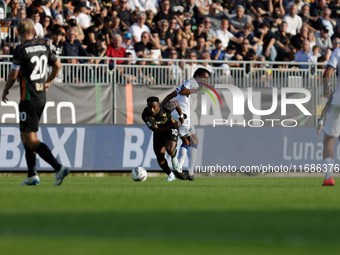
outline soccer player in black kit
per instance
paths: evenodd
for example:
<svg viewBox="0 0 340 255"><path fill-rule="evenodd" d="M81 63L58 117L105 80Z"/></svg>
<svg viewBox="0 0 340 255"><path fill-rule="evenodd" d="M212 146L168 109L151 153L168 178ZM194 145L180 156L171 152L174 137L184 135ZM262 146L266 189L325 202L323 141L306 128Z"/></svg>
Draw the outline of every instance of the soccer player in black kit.
<svg viewBox="0 0 340 255"><path fill-rule="evenodd" d="M21 44L16 47L13 54L12 67L7 80L2 96L2 101L7 102L8 98L9 90L13 85L19 76L21 97L19 106L20 118L20 132L25 151L25 155L28 169L28 176L21 185L36 185L40 183L40 180L36 170L36 153L54 168L55 172L55 181L54 185L60 185L63 181L64 177L70 172L69 168L62 166L52 154L47 145L39 141L37 137L38 126L40 118L46 103L46 92L50 86L52 81L58 74L61 68L61 64L54 54L50 51L48 46L40 40L35 40L34 37L35 30L33 21L29 19L23 19L19 21L17 29ZM48 69L48 65L52 67L51 73L46 80L46 76Z"/></svg>
<svg viewBox="0 0 340 255"><path fill-rule="evenodd" d="M174 165L178 164L176 155L178 150L176 149L178 137L178 128L184 121L184 117L181 109L177 102L169 102L159 103L159 98L152 96L147 99L147 106L144 110L142 114L142 119L146 124L154 133L153 142L153 146L157 159L159 165L162 169L168 176L166 181L173 181L176 179L174 173L170 169L167 161L165 157L165 151L171 156L173 164L174 168L176 168ZM171 116L171 112L176 109L179 115L179 121L175 122ZM175 174L181 179L184 178L175 170Z"/></svg>

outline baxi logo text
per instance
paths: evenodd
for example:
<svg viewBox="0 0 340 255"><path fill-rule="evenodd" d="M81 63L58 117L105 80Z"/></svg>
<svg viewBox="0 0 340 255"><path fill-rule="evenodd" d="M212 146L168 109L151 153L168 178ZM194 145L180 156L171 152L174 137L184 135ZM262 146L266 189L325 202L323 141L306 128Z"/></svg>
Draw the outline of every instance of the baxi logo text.
<svg viewBox="0 0 340 255"><path fill-rule="evenodd" d="M294 119L282 119L281 116L287 116L287 106L294 107L288 109L293 109L297 111L300 116L310 116L312 115L303 104L310 102L311 98L311 93L309 90L302 88L281 88L280 90L277 88L272 88L271 93L271 105L265 109L261 109L262 102L261 101L261 92L257 91L255 92L251 87L243 89L244 90L232 85L218 85L214 88L221 89L219 94L223 95L228 107L230 108L230 115L238 119L237 116L245 116L245 105L248 106L247 112L258 118L244 119L240 122L234 121L231 117L226 119L220 118L213 118L213 126L238 126L261 127L265 125L274 127L274 126L279 124L284 127L294 127L298 125L298 121ZM208 115L208 106L207 101L203 101L201 105L201 111L202 115ZM266 116L274 114L275 118L261 118L261 116ZM260 94L257 98L257 102L254 103L255 93ZM280 112L280 117L277 112L275 116L274 112L279 108ZM291 98L293 94L295 98Z"/></svg>
<svg viewBox="0 0 340 255"><path fill-rule="evenodd" d="M86 131L84 127L49 127L41 126L37 134L39 140L50 145L53 155L58 158L63 165L71 166L73 168L82 168L84 163L85 141ZM10 127L0 127L0 169L22 170L27 168L24 149L21 143L19 127L8 126ZM43 160L38 155L37 160L37 166L42 168L51 169L50 165Z"/></svg>

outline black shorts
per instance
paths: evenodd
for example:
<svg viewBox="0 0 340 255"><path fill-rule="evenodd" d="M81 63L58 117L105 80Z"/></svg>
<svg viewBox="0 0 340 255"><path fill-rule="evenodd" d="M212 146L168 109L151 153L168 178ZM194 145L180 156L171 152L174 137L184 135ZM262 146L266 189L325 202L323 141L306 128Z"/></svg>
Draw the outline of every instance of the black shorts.
<svg viewBox="0 0 340 255"><path fill-rule="evenodd" d="M160 148L165 147L167 141L172 141L177 142L178 140L178 129L176 128L177 129L172 129L166 132L158 133L154 133L153 142L154 149L155 148Z"/></svg>
<svg viewBox="0 0 340 255"><path fill-rule="evenodd" d="M40 119L43 112L45 106L46 100L45 98L41 98L37 99L36 98L34 99L21 101L19 105L20 127L20 131L23 132L37 132Z"/></svg>

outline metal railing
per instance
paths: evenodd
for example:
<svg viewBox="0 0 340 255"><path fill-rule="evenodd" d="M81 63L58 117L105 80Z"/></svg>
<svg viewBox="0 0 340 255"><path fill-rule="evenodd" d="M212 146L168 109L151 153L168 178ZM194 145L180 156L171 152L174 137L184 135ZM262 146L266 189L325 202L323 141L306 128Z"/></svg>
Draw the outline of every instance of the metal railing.
<svg viewBox="0 0 340 255"><path fill-rule="evenodd" d="M150 65L146 64L153 62L149 59L138 59L136 64L132 64L127 61L132 59L120 58L114 58L112 65L115 68L112 70L113 80L114 84L127 83L131 83L137 85L174 85L178 86L183 82L191 78L195 70L199 67L204 67L211 71L210 84L213 86L217 84L227 84L234 85L238 87L255 87L266 88L275 87L279 88L284 87L301 87L308 88L317 87L322 87L322 76L327 63L278 62L244 61L227 61L185 60L174 60L168 59L160 60L163 65ZM331 80L331 86L335 87L337 83L337 74L335 70ZM117 64L117 63L125 60L125 63Z"/></svg>
<svg viewBox="0 0 340 255"><path fill-rule="evenodd" d="M75 57L71 57L59 56L62 63L62 70L55 82L60 83L70 83L74 84L85 83L93 84L97 83L120 84L131 83L135 85L174 85L178 86L186 80L191 78L195 70L199 67L204 67L211 71L210 83L213 87L216 84L228 84L240 87L258 87L262 88L279 87L302 87L309 88L317 86L322 86L322 74L325 69L326 63L308 63L286 62L269 62L225 61L183 60L174 60L168 59L162 60L161 65L148 64L155 60L147 59L138 59L136 64L131 64L131 59L127 58L114 58L76 57L76 62L74 64ZM9 62L12 56L8 55L0 55L0 80L5 81L10 70L11 62ZM336 87L336 72L333 73L331 85ZM297 68L302 65L308 68Z"/></svg>
<svg viewBox="0 0 340 255"><path fill-rule="evenodd" d="M17 35L17 26L20 19L16 18L12 18L10 19L1 19L0 22L0 45L8 44L11 47L13 47L19 43L19 39Z"/></svg>
<svg viewBox="0 0 340 255"><path fill-rule="evenodd" d="M8 75L11 69L11 64L12 66L11 59L12 55L0 55L0 82L4 82L7 81Z"/></svg>
<svg viewBox="0 0 340 255"><path fill-rule="evenodd" d="M76 58L72 57L60 57L62 64L62 70L59 74L58 78L56 82L60 83L77 84L87 83L94 84L98 83L107 84L113 84L113 70L110 70L110 66L109 63L108 58L99 58L77 57L76 62L78 63L70 63ZM100 63L92 63L97 60L100 60Z"/></svg>

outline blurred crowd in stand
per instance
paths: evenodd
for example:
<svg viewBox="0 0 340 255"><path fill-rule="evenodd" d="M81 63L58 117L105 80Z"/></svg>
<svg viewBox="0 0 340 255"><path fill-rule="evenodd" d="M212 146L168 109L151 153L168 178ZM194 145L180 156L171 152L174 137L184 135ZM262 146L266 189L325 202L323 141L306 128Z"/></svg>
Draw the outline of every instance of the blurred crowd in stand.
<svg viewBox="0 0 340 255"><path fill-rule="evenodd" d="M73 58L64 61L70 63L85 63L77 56L111 57L115 58L122 57L132 58L128 61L117 61L117 64L167 66L172 80L179 79L183 66L167 59L209 60L210 63L198 64L194 62L188 63L191 67L203 66L211 71L218 66L241 66L233 60L246 61L277 61L277 66L281 66L279 61L312 62L327 62L333 50L340 46L340 0L223 0L59 0L6 0L7 10L0 6L0 17L9 19L0 22L1 30L0 55L12 54L18 42L12 39L17 35L11 35L11 28L17 24L16 18L30 18L34 21L37 38L50 38L54 53L60 56L69 56ZM131 80L139 78L135 69L121 71L121 75ZM89 63L103 63L103 60L90 59ZM147 63L138 58L149 58L154 60ZM226 64L214 63L214 60L225 60ZM306 65L300 65L295 68L304 69ZM110 63L111 69L114 63Z"/></svg>

